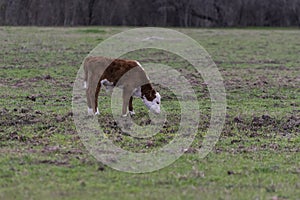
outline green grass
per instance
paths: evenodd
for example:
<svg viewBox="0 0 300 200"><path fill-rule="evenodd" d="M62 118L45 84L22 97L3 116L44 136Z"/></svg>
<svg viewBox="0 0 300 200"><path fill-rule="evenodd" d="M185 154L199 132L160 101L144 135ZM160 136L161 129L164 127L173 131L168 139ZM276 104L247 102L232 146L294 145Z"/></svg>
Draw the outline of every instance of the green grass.
<svg viewBox="0 0 300 200"><path fill-rule="evenodd" d="M299 199L300 195L300 130L300 82L299 78L300 64L300 31L295 29L178 29L200 43L210 54L217 65L223 77L227 93L227 111L226 122L219 141L207 157L200 159L197 153L208 128L210 117L210 104L209 93L201 78L186 61L166 52L151 49L132 52L122 56L143 62L152 61L168 65L181 72L191 83L198 99L201 112L198 131L190 150L171 165L161 170L145 174L131 174L117 171L100 163L88 153L76 131L72 116L72 88L80 65L89 52L100 42L114 34L129 29L116 27L63 28L13 27L0 27L1 50L0 57L0 199L229 199ZM178 127L180 109L177 101L171 91L156 84L163 97L162 105L169 111L168 123L156 136L146 139L133 139L111 124L112 120L109 96L102 91L99 106L103 115L98 117L100 124L108 131L107 135L116 145L134 152L148 152L165 145L173 138ZM144 125L149 121L147 111L141 101L136 99L134 104L137 115L133 118L137 124Z"/></svg>

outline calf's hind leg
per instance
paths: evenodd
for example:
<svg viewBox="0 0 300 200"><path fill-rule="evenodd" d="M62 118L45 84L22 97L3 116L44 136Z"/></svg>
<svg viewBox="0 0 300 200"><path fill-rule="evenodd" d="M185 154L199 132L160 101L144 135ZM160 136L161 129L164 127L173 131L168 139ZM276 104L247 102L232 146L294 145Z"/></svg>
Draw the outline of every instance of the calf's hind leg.
<svg viewBox="0 0 300 200"><path fill-rule="evenodd" d="M133 104L132 103L133 99L132 95L129 100L129 107L128 105L130 115L135 115L135 113L133 109Z"/></svg>
<svg viewBox="0 0 300 200"><path fill-rule="evenodd" d="M88 114L91 115L93 114L92 104L91 103L91 99L89 93L90 92L87 88L86 90L87 103L88 107Z"/></svg>

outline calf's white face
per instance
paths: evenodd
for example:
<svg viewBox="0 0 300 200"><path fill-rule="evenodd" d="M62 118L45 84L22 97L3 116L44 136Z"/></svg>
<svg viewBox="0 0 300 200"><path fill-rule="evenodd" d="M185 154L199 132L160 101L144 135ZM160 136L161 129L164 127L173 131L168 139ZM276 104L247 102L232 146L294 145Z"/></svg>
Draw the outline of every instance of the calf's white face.
<svg viewBox="0 0 300 200"><path fill-rule="evenodd" d="M144 95L143 100L144 104L148 107L148 109L156 114L159 114L160 112L161 97L159 93L157 91L156 96L152 101L148 101L146 97Z"/></svg>

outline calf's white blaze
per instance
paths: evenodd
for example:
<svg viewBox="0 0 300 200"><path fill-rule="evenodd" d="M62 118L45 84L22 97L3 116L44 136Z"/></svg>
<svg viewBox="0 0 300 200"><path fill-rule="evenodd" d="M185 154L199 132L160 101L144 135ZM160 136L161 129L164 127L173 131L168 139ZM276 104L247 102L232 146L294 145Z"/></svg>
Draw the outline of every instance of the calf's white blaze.
<svg viewBox="0 0 300 200"><path fill-rule="evenodd" d="M148 101L147 98L143 97L143 101L146 106L150 109L150 111L154 112L155 114L159 114L160 112L161 97L159 93L157 91L156 96L156 98L152 100L154 101Z"/></svg>

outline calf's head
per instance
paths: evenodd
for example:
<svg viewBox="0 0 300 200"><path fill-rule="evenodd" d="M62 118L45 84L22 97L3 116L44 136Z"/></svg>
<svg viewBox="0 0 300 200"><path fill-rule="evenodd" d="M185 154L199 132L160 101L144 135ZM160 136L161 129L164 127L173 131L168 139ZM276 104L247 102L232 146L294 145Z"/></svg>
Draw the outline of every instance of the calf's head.
<svg viewBox="0 0 300 200"><path fill-rule="evenodd" d="M148 108L151 111L156 114L159 114L160 112L161 97L159 93L153 90L152 90L150 94L146 96L145 94L142 98L144 103Z"/></svg>

